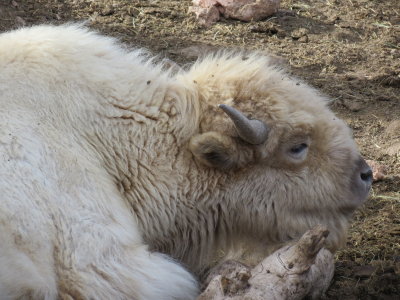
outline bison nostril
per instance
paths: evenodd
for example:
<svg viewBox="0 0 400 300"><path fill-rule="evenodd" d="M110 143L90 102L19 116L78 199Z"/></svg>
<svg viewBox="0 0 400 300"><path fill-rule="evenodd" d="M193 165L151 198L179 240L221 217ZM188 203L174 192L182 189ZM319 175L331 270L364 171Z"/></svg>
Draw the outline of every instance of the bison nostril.
<svg viewBox="0 0 400 300"><path fill-rule="evenodd" d="M362 180L365 181L372 181L373 175L372 171L371 169L367 169L369 170L365 172L361 172L361 174L360 175Z"/></svg>

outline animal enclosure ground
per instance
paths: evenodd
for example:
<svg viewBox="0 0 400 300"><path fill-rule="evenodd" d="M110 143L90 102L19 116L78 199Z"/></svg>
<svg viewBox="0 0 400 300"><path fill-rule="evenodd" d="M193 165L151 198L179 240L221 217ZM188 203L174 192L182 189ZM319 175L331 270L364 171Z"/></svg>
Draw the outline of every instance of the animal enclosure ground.
<svg viewBox="0 0 400 300"><path fill-rule="evenodd" d="M388 166L388 174L384 180L374 183L370 198L361 210L356 213L345 248L336 254L336 267L334 281L327 294L327 299L397 299L400 294L400 120L400 101L400 0L356 0L282 1L281 8L277 14L263 21L246 23L232 20L224 20L209 28L201 28L188 12L191 0L1 0L0 5L0 31L27 25L42 23L64 23L70 21L88 21L89 26L109 35L114 36L131 45L148 48L154 53L184 64L193 61L200 53L221 47L248 48L268 52L281 58L282 63L288 66L293 74L305 80L322 91L333 99L330 107L350 125L362 153L368 159L372 159Z"/></svg>

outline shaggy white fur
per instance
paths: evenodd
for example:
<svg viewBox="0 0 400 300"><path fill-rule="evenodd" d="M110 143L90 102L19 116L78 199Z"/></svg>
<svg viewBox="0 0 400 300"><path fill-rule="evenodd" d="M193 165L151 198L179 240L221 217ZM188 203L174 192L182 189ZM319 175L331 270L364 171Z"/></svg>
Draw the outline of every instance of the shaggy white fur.
<svg viewBox="0 0 400 300"><path fill-rule="evenodd" d="M39 299L194 299L198 292L196 279L175 260L179 260L192 271L199 274L209 266L222 251L226 253L244 244L256 247L263 253L280 244L299 236L315 224L322 223L330 229L330 246L335 250L343 239L351 213L366 197L368 188L359 182L359 154L346 126L329 111L324 98L311 88L277 69L268 58L259 54L221 53L204 58L189 69L173 74L140 50L128 51L111 39L77 26L38 26L0 34L0 299L30 298ZM271 129L268 140L260 145L249 145L239 139L231 122L216 106L220 103L233 105L247 115L265 121ZM301 156L291 155L291 148L306 143L308 150Z"/></svg>

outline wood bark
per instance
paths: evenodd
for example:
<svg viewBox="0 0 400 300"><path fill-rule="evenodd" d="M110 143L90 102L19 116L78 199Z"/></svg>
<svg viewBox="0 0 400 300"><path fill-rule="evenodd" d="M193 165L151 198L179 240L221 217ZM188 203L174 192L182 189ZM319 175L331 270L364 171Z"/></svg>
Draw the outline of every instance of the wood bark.
<svg viewBox="0 0 400 300"><path fill-rule="evenodd" d="M266 258L253 269L238 262L233 261L229 261L220 266L217 271L211 274L216 274L210 281L207 287L197 300L250 300L273 299L302 299L307 296L312 299L318 299L325 293L333 277L334 269L334 262L332 253L323 247L327 236L329 232L323 226L317 226L308 231L295 243L281 248Z"/></svg>

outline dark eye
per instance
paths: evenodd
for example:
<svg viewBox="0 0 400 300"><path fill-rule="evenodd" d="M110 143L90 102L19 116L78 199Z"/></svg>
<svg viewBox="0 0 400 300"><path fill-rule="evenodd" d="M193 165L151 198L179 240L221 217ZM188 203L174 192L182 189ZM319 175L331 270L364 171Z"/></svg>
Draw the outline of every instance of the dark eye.
<svg viewBox="0 0 400 300"><path fill-rule="evenodd" d="M290 149L290 153L296 155L301 154L306 148L307 150L308 145L305 143L301 143L303 144L299 144L295 146Z"/></svg>

